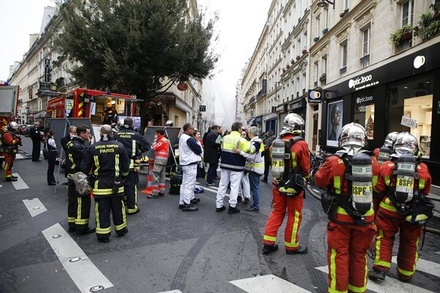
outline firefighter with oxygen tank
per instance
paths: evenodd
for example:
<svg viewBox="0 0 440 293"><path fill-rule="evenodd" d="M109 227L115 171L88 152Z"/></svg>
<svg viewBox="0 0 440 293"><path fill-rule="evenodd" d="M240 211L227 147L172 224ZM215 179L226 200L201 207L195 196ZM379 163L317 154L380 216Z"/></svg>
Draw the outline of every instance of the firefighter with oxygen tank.
<svg viewBox="0 0 440 293"><path fill-rule="evenodd" d="M273 184L273 207L266 224L263 239L263 247L262 254L268 254L279 249L276 241L278 230L282 223L287 211L287 222L284 234L284 243L286 254L303 254L307 253L307 247L300 245L299 236L299 232L302 219L302 212L304 196L304 180L310 177L310 157L307 144L303 138L304 132L304 121L302 117L295 113L289 113L284 120L284 125L279 137L273 141L271 148Z"/></svg>
<svg viewBox="0 0 440 293"><path fill-rule="evenodd" d="M375 157L366 150L367 144L367 133L361 125L352 122L343 127L339 136L339 146L341 150L337 151L335 155L328 157L315 176L316 185L323 188L327 188L327 193L322 196L321 201L324 211L328 214L329 222L327 226L327 235L328 253L327 257L329 270L328 277L328 292L365 292L367 288L366 282L367 268L366 257L376 230L374 222L373 199L373 187L376 182L379 171L379 166Z"/></svg>
<svg viewBox="0 0 440 293"><path fill-rule="evenodd" d="M400 229L399 245L397 259L397 274L399 279L404 282L410 281L415 271L418 252L418 244L422 234L423 226L432 215L434 207L427 197L431 187L431 177L427 165L420 161L418 157L418 143L416 137L406 131L397 135L390 159L382 164L380 168L380 175L376 187L377 191L385 193L384 197L380 203L376 218L378 232L376 236L375 255L373 270L369 275L370 279L381 282L389 272L391 265L392 252L395 236Z"/></svg>

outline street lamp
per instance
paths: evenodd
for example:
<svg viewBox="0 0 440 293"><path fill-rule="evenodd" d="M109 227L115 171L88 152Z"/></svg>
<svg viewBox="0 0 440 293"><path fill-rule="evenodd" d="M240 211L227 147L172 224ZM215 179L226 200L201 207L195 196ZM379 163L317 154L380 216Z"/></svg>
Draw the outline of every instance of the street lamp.
<svg viewBox="0 0 440 293"><path fill-rule="evenodd" d="M335 9L335 1L332 2L328 0L319 0L318 4L317 2L318 7L320 7L324 8L328 7L328 4L332 4L333 5L333 9Z"/></svg>

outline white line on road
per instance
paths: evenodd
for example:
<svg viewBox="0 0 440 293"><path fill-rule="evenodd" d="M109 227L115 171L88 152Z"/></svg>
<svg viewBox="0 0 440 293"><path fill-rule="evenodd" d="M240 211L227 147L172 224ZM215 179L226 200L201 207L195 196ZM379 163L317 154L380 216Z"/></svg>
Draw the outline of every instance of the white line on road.
<svg viewBox="0 0 440 293"><path fill-rule="evenodd" d="M29 189L28 185L26 184L18 174L19 173L14 173L12 174L18 178L18 180L16 181L12 181L12 183L15 189L18 190Z"/></svg>
<svg viewBox="0 0 440 293"><path fill-rule="evenodd" d="M298 293L304 293L311 292L278 277L274 275L270 274L271 275L258 276L250 278L231 281L229 282L237 287L247 292L256 293L276 292L283 293L293 292Z"/></svg>
<svg viewBox="0 0 440 293"><path fill-rule="evenodd" d="M86 293L90 293L92 288L99 288L106 289L114 286L90 260L76 243L58 223L42 231L42 232L56 254L64 268L81 292Z"/></svg>
<svg viewBox="0 0 440 293"><path fill-rule="evenodd" d="M440 277L440 264L422 259L419 259L416 263L416 271L419 271L427 273L435 276ZM395 263L397 263L397 256L393 256L392 258L392 262Z"/></svg>
<svg viewBox="0 0 440 293"><path fill-rule="evenodd" d="M165 291L159 292L157 293L183 293L179 290L173 290L169 291Z"/></svg>
<svg viewBox="0 0 440 293"><path fill-rule="evenodd" d="M28 210L31 216L34 217L46 211L48 211L47 210L40 200L37 198L33 198L35 199L27 200L28 199L23 200L23 202Z"/></svg>
<svg viewBox="0 0 440 293"><path fill-rule="evenodd" d="M398 293L415 293L413 292L422 293L435 293L432 291L427 290L420 287L416 286L409 283L404 283L398 280L391 277L386 277L385 281L379 284L369 280L367 284L367 289L377 292ZM328 266L323 266L321 267L316 267L316 269L328 274Z"/></svg>

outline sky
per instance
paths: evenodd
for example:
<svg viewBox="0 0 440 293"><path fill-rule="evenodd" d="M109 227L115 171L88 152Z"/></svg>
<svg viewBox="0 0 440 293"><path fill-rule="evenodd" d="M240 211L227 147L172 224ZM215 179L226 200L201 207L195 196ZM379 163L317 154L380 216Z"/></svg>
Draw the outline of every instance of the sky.
<svg viewBox="0 0 440 293"><path fill-rule="evenodd" d="M214 73L214 78L205 82L203 96L207 99L215 99L215 122L227 128L234 122L235 106L235 96L236 84L246 63L252 54L267 18L267 12L272 0L198 0L199 11L206 11L210 16L214 11L218 13L219 19L215 25L220 39L215 46L215 50L219 57ZM25 52L29 50L29 34L39 33L45 6L55 6L54 0L0 0L0 25L1 29L0 62L0 81L8 78L10 65L17 61L21 61Z"/></svg>

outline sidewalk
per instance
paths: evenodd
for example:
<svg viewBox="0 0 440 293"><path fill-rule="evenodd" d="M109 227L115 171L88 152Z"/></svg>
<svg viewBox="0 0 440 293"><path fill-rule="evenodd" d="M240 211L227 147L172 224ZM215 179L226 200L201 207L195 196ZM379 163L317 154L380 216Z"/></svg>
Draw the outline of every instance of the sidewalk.
<svg viewBox="0 0 440 293"><path fill-rule="evenodd" d="M434 216L428 221L427 226L427 227L436 229L440 230L440 186L432 185L431 190L429 196L435 205L435 207Z"/></svg>

